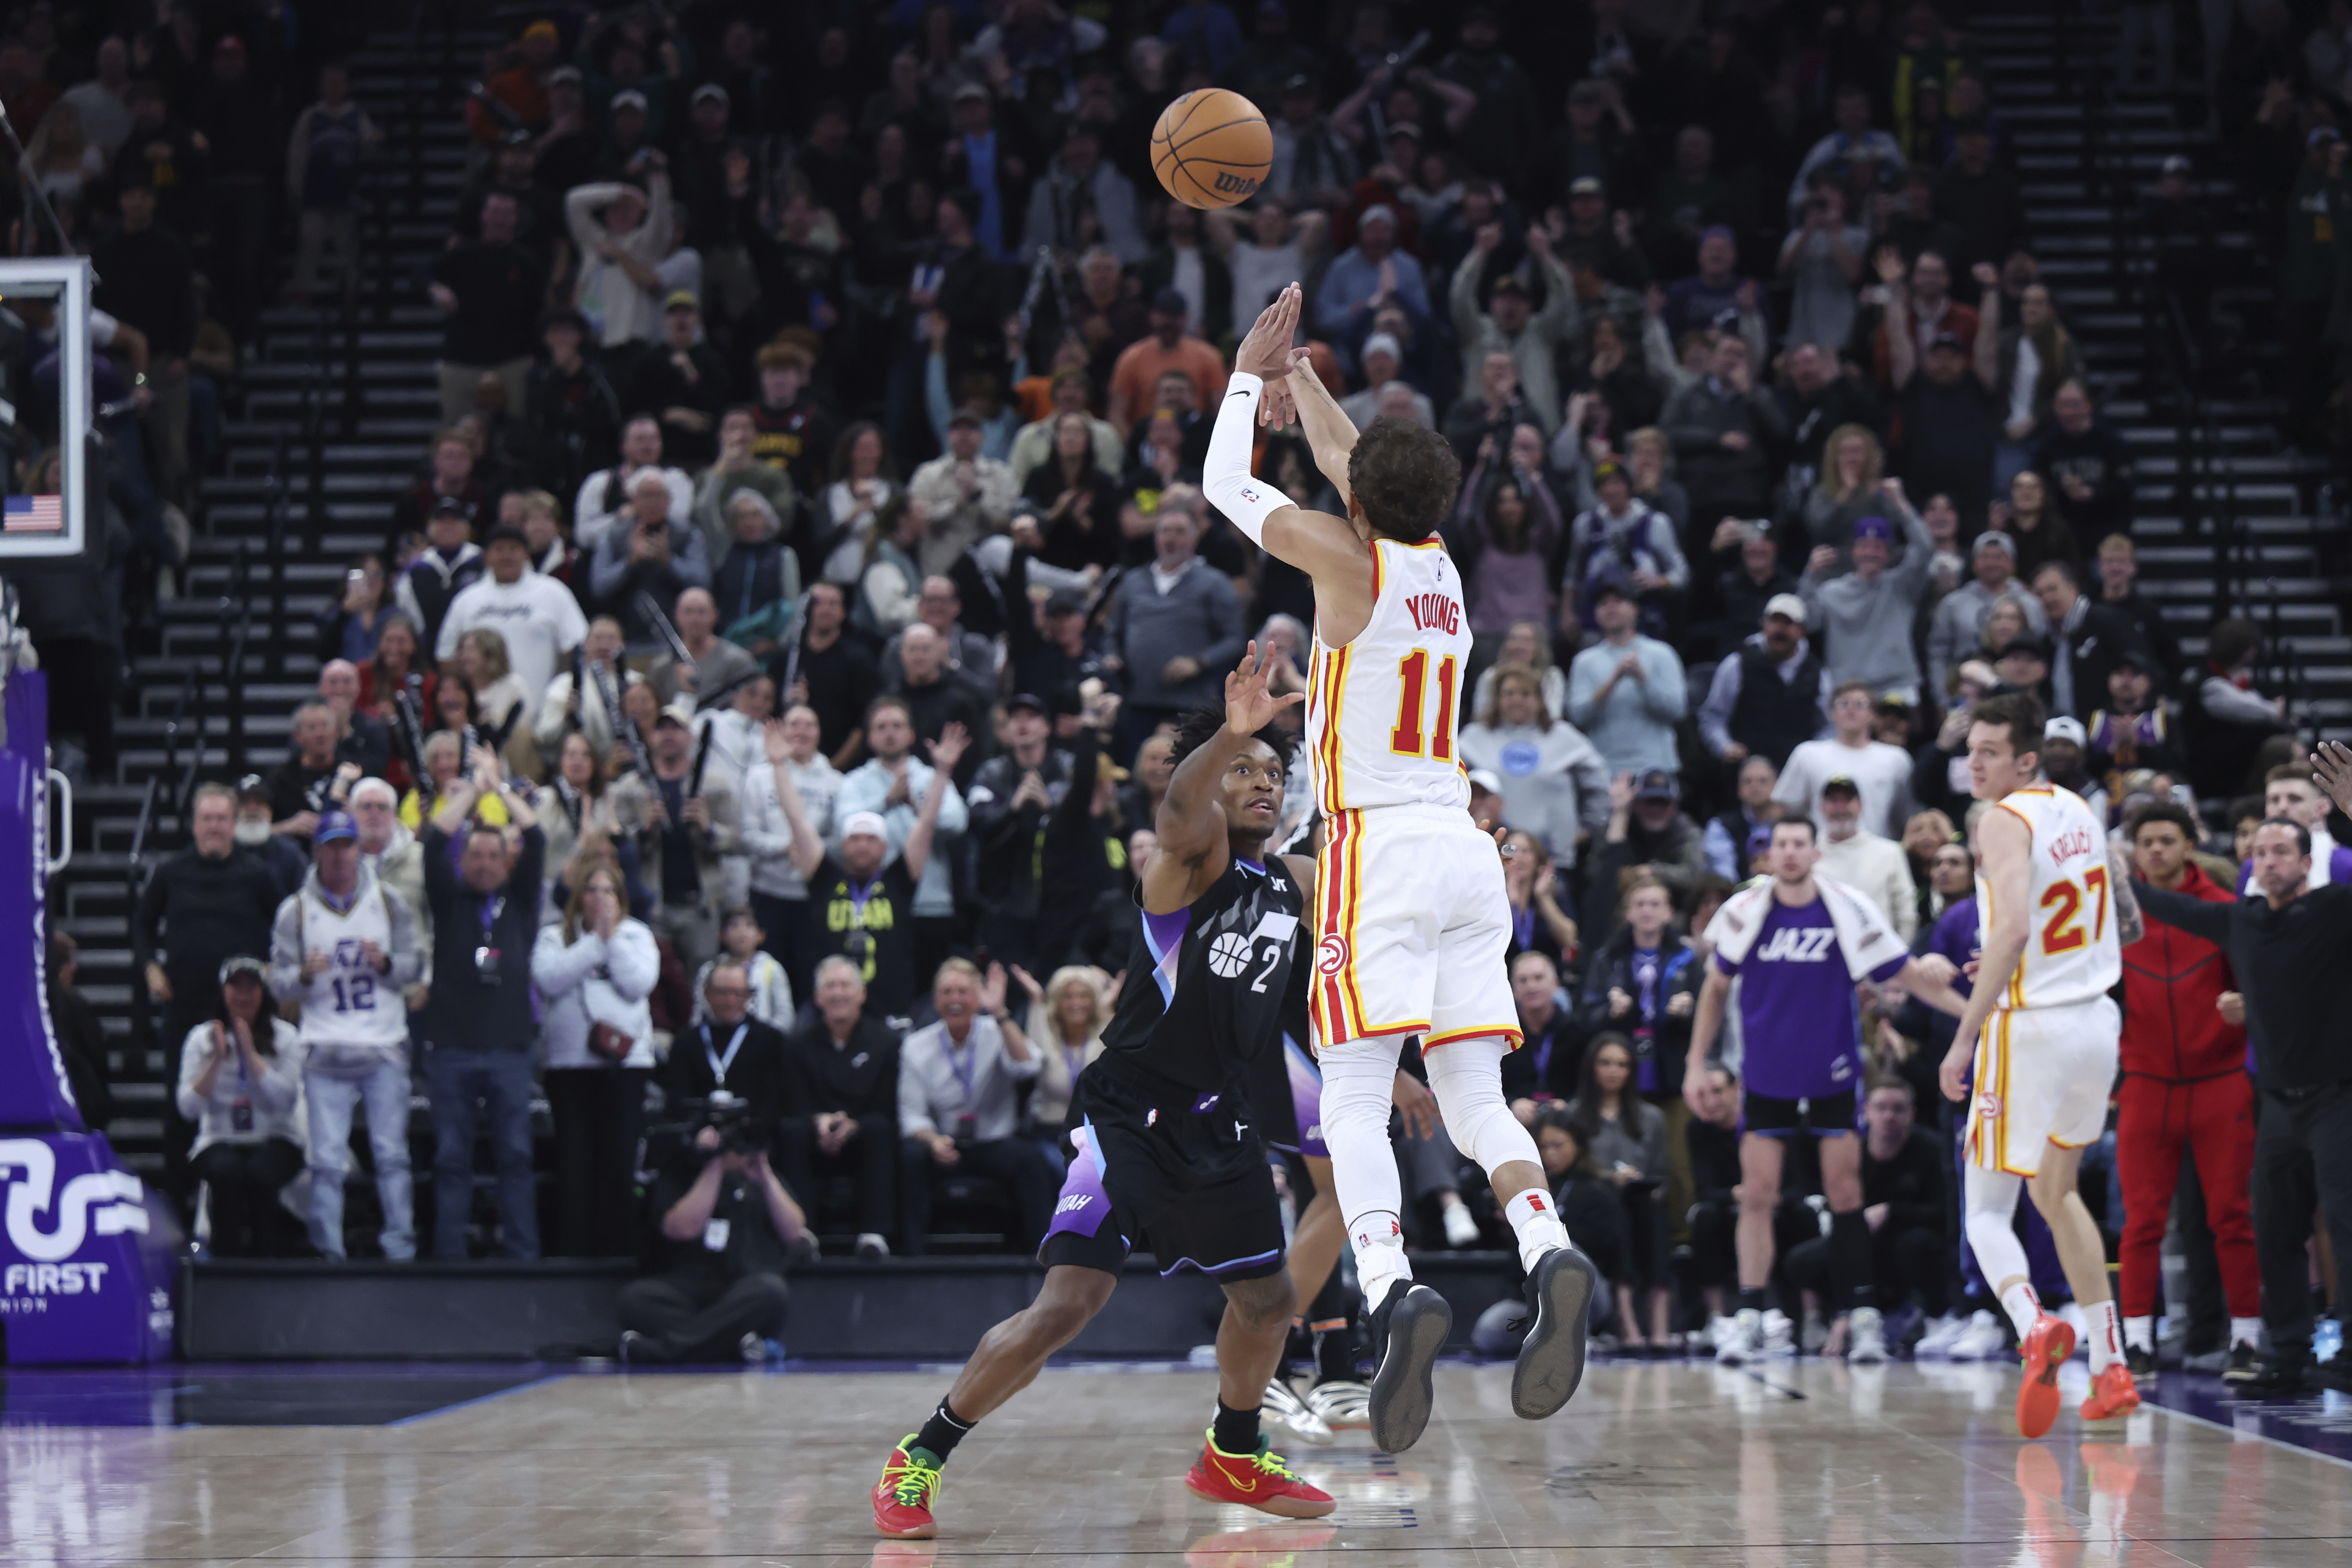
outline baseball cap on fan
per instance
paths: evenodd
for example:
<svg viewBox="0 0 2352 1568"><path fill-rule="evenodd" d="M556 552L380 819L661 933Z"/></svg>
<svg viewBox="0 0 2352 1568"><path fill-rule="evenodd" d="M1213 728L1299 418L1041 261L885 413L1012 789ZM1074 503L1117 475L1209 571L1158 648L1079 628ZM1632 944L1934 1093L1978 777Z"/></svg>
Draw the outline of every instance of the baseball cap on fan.
<svg viewBox="0 0 2352 1568"><path fill-rule="evenodd" d="M842 837L845 840L852 837L866 836L887 839L887 825L881 815L871 811L860 811L849 814L842 825Z"/></svg>

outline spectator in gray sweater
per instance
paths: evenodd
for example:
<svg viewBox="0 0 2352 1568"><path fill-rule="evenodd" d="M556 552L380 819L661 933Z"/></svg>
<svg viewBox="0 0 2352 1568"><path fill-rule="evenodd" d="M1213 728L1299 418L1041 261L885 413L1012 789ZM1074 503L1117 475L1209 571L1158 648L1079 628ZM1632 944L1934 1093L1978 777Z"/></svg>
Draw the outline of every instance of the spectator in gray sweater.
<svg viewBox="0 0 2352 1568"><path fill-rule="evenodd" d="M1574 725L1554 719L1545 707L1540 676L1528 664L1506 664L1496 670L1490 696L1474 721L1460 730L1461 757L1469 768L1492 770L1500 779L1507 823L1540 837L1558 867L1573 867L1581 840L1598 837L1607 824L1609 775L1598 750Z"/></svg>
<svg viewBox="0 0 2352 1568"><path fill-rule="evenodd" d="M1826 575L1836 565L1837 551L1823 545L1814 549L1800 587L1808 607L1808 627L1820 629L1833 680L1867 682L1876 695L1900 694L1915 705L1920 700L1921 673L1911 634L1931 571L1935 546L1923 522L1903 496L1899 479L1885 482L1906 536L1904 559L1890 565L1894 552L1893 526L1885 518L1864 517L1855 524L1852 547L1853 571L1841 575Z"/></svg>
<svg viewBox="0 0 2352 1568"><path fill-rule="evenodd" d="M1985 621L1995 603L2004 598L2017 605L2025 616L2030 635L2046 635L2048 620L2037 597L2015 575L2018 547L2010 533L1994 529L1979 536L1972 548L1972 579L1960 584L1936 605L1927 637L1927 678L1934 696L1940 704L1953 693L1952 677L1960 663L1979 654Z"/></svg>
<svg viewBox="0 0 2352 1568"><path fill-rule="evenodd" d="M1129 571L1118 586L1108 626L1108 644L1127 675L1128 689L1121 714L1128 739L1137 743L1163 721L1172 721L1182 710L1218 701L1223 677L1243 652L1245 644L1244 610L1229 579L1196 555L1200 530L1192 517L1180 508L1162 508L1155 524L1156 558L1148 568Z"/></svg>

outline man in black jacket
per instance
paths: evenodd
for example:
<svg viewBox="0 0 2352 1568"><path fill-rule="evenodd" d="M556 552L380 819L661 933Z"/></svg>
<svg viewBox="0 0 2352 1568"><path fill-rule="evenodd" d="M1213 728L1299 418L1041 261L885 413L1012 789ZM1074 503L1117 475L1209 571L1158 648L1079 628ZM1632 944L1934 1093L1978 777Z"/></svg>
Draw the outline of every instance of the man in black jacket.
<svg viewBox="0 0 2352 1568"><path fill-rule="evenodd" d="M781 1030L748 1015L752 987L747 966L728 957L713 964L703 981L707 1019L676 1037L663 1079L668 1100L708 1100L721 1092L750 1103L751 1132L764 1143L772 1142L787 1099L786 1041Z"/></svg>
<svg viewBox="0 0 2352 1568"><path fill-rule="evenodd" d="M2128 649L2146 652L2126 616L2089 598L2081 590L2079 570L2069 563L2053 561L2037 569L2031 586L2047 614L2054 656L2049 676L2053 699L2053 712L2087 719L2108 697L2108 677Z"/></svg>
<svg viewBox="0 0 2352 1568"><path fill-rule="evenodd" d="M1054 725L1047 704L1034 694L1021 692L1007 700L1001 732L1008 749L981 764L966 792L970 834L978 843L978 891L983 912L977 937L993 958L1009 964L1041 967L1036 940L1041 898L1040 864L1045 820L1074 785L1071 753L1050 744Z"/></svg>
<svg viewBox="0 0 2352 1568"><path fill-rule="evenodd" d="M1881 1309L1890 1308L1908 1294L1929 1320L1943 1318L1950 1307L1948 1288L1952 1243L1945 1228L1948 1152L1935 1137L1915 1126L1915 1090L1902 1079L1885 1079L1871 1088L1865 1105L1866 1137L1863 1153L1864 1215L1871 1229L1874 1283ZM1816 1237L1790 1249L1784 1267L1789 1280L1826 1299L1829 1272L1829 1238Z"/></svg>
<svg viewBox="0 0 2352 1568"><path fill-rule="evenodd" d="M266 952L280 892L265 864L235 845L236 795L228 785L209 783L197 788L191 810L192 847L157 866L142 895L132 931L133 958L143 968L150 995L165 1005L162 1029L165 1082L177 1084L182 1047L192 1029L218 1015L220 963L233 954ZM164 1126L165 1188L176 1198L189 1191L184 1166L195 1130L167 1096Z"/></svg>
<svg viewBox="0 0 2352 1568"><path fill-rule="evenodd" d="M848 623L845 592L837 584L817 580L807 589L798 638L774 654L768 668L786 707L806 705L818 716L821 748L836 769L846 772L865 755L864 724L866 709L881 688L877 658Z"/></svg>
<svg viewBox="0 0 2352 1568"><path fill-rule="evenodd" d="M2309 832L2301 823L2272 816L2256 828L2252 850L2253 888L2235 903L2212 903L2134 881L2133 889L2147 917L2223 946L2240 983L2263 1103L2258 1120L2253 1181L2256 1242L2263 1279L2263 1312L2272 1351L2256 1380L2237 1385L2242 1396L2294 1396L2311 1381L2352 1393L2352 1373L2341 1357L2314 1368L2309 1360L2313 1317L2305 1256L2315 1208L2324 1212L2338 1258L2352 1258L2352 1015L2318 978L2340 967L2352 947L2352 884L2336 883L2305 891L2311 863ZM2324 742L2311 758L2315 778L2340 808L2352 809L2352 747Z"/></svg>
<svg viewBox="0 0 2352 1568"><path fill-rule="evenodd" d="M865 1015L866 988L856 962L837 955L823 961L816 969L815 1001L820 1018L785 1042L782 1076L782 1100L774 1144L786 1185L813 1205L819 1175L849 1174L856 1183L859 1227L856 1251L861 1258L887 1258L894 1197L898 1042L891 1029Z"/></svg>
<svg viewBox="0 0 2352 1568"><path fill-rule="evenodd" d="M537 1032L529 962L540 922L545 840L529 800L506 782L496 756L478 745L469 773L454 781L422 837L425 879L434 932L430 999L424 1014L425 1068L436 1133L434 1257L465 1258L478 1115L486 1110L489 1120L505 1256L524 1260L539 1257L530 1121L532 1047ZM500 831L478 827L467 833L453 869L450 838L488 795L498 797L520 838L512 850Z"/></svg>

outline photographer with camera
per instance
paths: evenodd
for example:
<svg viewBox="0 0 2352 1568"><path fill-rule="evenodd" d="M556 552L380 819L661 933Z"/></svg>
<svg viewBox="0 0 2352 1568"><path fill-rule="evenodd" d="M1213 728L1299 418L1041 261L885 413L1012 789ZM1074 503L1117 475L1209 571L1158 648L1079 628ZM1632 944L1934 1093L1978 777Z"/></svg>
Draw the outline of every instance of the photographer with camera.
<svg viewBox="0 0 2352 1568"><path fill-rule="evenodd" d="M781 1031L750 1016L751 984L747 966L731 957L723 957L711 966L704 982L705 1019L676 1036L667 1064L663 1088L671 1102L706 1100L723 1092L749 1105L748 1124L759 1148L765 1149L772 1137L784 1097L785 1039Z"/></svg>
<svg viewBox="0 0 2352 1568"><path fill-rule="evenodd" d="M527 1259L540 1256L532 1166L532 1044L538 1033L530 965L540 922L545 839L529 799L503 777L497 756L477 744L469 774L451 780L423 837L425 885L434 934L430 998L424 1015L424 1063L435 1127L436 1258L464 1258L471 1205L478 1116L489 1117L505 1256ZM500 803L512 828L471 828L454 855L450 839L487 797Z"/></svg>
<svg viewBox="0 0 2352 1568"><path fill-rule="evenodd" d="M726 1130L706 1123L665 1167L653 1190L650 1212L659 1216L649 1251L650 1273L622 1287L615 1305L623 1328L618 1351L624 1364L765 1360L765 1342L781 1334L788 1300L783 1272L788 1252L806 1234L803 1215L769 1165L767 1153L747 1142L751 1119L744 1116ZM742 971L722 965L714 974L743 982ZM713 1104L706 1114L726 1117L726 1107Z"/></svg>

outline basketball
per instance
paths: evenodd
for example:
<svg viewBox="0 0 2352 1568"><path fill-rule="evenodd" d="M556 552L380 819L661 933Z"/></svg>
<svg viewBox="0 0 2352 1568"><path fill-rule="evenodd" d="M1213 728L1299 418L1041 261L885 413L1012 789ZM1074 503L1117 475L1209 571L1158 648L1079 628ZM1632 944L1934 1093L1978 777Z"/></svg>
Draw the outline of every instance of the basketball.
<svg viewBox="0 0 2352 1568"><path fill-rule="evenodd" d="M1180 96L1164 109L1153 130L1150 145L1152 168L1165 189L1176 199L1195 209L1226 208L1254 196L1270 169L1273 150L1270 128L1262 111L1244 97L1225 89L1204 89Z"/></svg>

